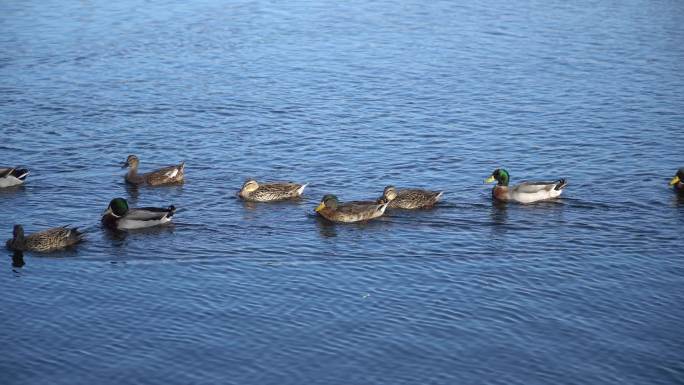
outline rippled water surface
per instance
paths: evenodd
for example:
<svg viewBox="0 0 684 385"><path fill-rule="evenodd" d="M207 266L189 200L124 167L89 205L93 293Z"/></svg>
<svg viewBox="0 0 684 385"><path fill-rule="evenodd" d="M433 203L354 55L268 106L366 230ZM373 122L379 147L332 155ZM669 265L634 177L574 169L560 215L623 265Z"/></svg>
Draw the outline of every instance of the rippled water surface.
<svg viewBox="0 0 684 385"><path fill-rule="evenodd" d="M14 267L7 251L0 276L0 369L3 384L672 384L684 382L682 227L684 223L684 202L667 189L667 181L684 162L684 3L664 0L592 1L312 1L294 2L238 1L2 1L0 10L0 165L25 165L33 171L24 187L0 191L0 239L10 238L13 223L22 223L28 232L63 224L82 226L88 239L77 248L51 255L25 254L23 268ZM347 200L376 198L387 184L445 190L443 203L433 210L392 213L372 223L334 226L315 217L312 210L326 192ZM566 177L570 184L559 201L530 205L493 205L483 179L500 165L509 169L513 181ZM116 195L128 198L132 205L177 205L174 226L116 237L100 228L99 215ZM186 160L187 181L183 186L127 189L120 166L128 154L138 154L142 170ZM234 194L247 177L311 183L303 199L289 203L246 205Z"/></svg>

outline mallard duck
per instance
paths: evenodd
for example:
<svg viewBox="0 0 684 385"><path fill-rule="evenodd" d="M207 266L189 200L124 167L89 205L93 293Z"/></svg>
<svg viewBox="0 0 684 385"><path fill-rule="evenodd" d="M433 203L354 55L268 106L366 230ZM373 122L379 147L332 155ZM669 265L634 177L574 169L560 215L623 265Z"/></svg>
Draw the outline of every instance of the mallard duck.
<svg viewBox="0 0 684 385"><path fill-rule="evenodd" d="M513 201L521 203L530 203L548 199L555 198L561 195L563 189L567 184L566 179L561 179L551 182L534 182L528 181L512 187L508 187L510 177L508 171L504 169L496 169L489 178L485 179L485 183L498 182L492 191L493 198L502 201Z"/></svg>
<svg viewBox="0 0 684 385"><path fill-rule="evenodd" d="M25 179L29 174L29 170L15 167L0 167L0 188L15 186L24 183Z"/></svg>
<svg viewBox="0 0 684 385"><path fill-rule="evenodd" d="M328 194L323 197L320 203L315 209L318 214L331 221L338 222L353 222L364 221L376 218L383 215L389 203L390 202L380 203L369 201L354 201L340 204L336 196Z"/></svg>
<svg viewBox="0 0 684 385"><path fill-rule="evenodd" d="M276 183L260 184L256 181L252 179L248 179L243 185L238 194L241 198L248 201L263 202L284 200L297 198L301 196L304 190L307 185L292 183Z"/></svg>
<svg viewBox="0 0 684 385"><path fill-rule="evenodd" d="M108 207L103 214L102 219L102 223L107 227L114 230L127 230L145 228L161 225L170 222L172 217L175 212L175 207L172 205L165 208L160 208L146 207L129 209L128 202L123 198L115 198L110 203Z"/></svg>
<svg viewBox="0 0 684 385"><path fill-rule="evenodd" d="M153 186L160 185L182 183L184 179L184 161L177 165L165 167L148 173L138 174L139 159L134 155L128 155L126 162L122 165L122 169L128 167L129 169L125 177L126 182L135 185L145 185L145 184Z"/></svg>
<svg viewBox="0 0 684 385"><path fill-rule="evenodd" d="M12 239L7 240L6 244L7 248L16 251L24 251L47 252L65 248L83 241L83 234L76 228L70 228L67 226L52 228L38 232L25 236L24 231L22 226L18 224L14 226Z"/></svg>
<svg viewBox="0 0 684 385"><path fill-rule="evenodd" d="M438 201L443 193L443 192L430 191L419 189L406 189L398 190L393 186L386 186L384 190L383 195L378 201L378 203L389 202L388 209L413 209L428 208L434 206Z"/></svg>
<svg viewBox="0 0 684 385"><path fill-rule="evenodd" d="M679 194L684 194L684 168L680 168L677 172L675 176L673 177L669 183L670 186L672 186L673 190Z"/></svg>

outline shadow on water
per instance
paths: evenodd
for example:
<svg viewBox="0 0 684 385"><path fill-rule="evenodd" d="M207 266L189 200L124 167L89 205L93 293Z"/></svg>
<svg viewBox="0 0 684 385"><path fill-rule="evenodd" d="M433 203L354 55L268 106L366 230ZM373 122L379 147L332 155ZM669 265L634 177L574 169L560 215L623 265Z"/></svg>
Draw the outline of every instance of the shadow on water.
<svg viewBox="0 0 684 385"><path fill-rule="evenodd" d="M318 215L307 214L315 218L317 227L320 235L324 238L333 238L337 236L337 232L335 223L324 218Z"/></svg>
<svg viewBox="0 0 684 385"><path fill-rule="evenodd" d="M675 192L674 195L673 199L673 203L675 207L684 207L684 193L679 193Z"/></svg>
<svg viewBox="0 0 684 385"><path fill-rule="evenodd" d="M346 230L366 232L380 230L385 230L393 225L393 220L386 216L384 216L370 220L350 223L339 223L331 221L317 214L307 213L307 217L313 217L315 221L320 235L324 238L333 238L339 235L340 230L346 231Z"/></svg>
<svg viewBox="0 0 684 385"><path fill-rule="evenodd" d="M135 235L148 235L171 234L175 231L175 226L172 222L161 225L147 228L127 230L114 230L104 226L102 228L105 234L105 238L111 241L114 246L122 246L127 237Z"/></svg>
<svg viewBox="0 0 684 385"><path fill-rule="evenodd" d="M177 183L164 185L154 186L139 186L124 182L124 187L129 201L133 206L137 205L140 195L140 190L143 189L167 188L176 189L180 193L182 193L184 187L184 183Z"/></svg>
<svg viewBox="0 0 684 385"><path fill-rule="evenodd" d="M504 202L498 201L493 201L490 212L490 216L494 227L505 225L508 223L508 204Z"/></svg>
<svg viewBox="0 0 684 385"><path fill-rule="evenodd" d="M131 202L137 202L138 199L140 194L140 189L138 186L128 183L124 182L126 192Z"/></svg>
<svg viewBox="0 0 684 385"><path fill-rule="evenodd" d="M260 202L248 201L241 198L236 194L235 199L239 201L245 209L250 211L254 211L261 208L266 208L280 207L292 205L301 205L305 200L300 197L284 200L268 202Z"/></svg>
<svg viewBox="0 0 684 385"><path fill-rule="evenodd" d="M22 251L14 251L12 255L12 267L15 268L21 268L25 265L24 256Z"/></svg>
<svg viewBox="0 0 684 385"><path fill-rule="evenodd" d="M21 184L15 186L0 188L0 196L6 195L8 196L24 192L26 191L26 187L25 184Z"/></svg>

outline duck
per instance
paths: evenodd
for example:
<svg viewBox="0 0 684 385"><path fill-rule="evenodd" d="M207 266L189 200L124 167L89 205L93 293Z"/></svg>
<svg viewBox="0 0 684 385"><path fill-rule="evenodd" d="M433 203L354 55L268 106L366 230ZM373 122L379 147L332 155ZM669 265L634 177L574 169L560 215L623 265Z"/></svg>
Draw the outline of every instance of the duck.
<svg viewBox="0 0 684 385"><path fill-rule="evenodd" d="M320 203L314 211L324 218L330 221L347 223L363 221L367 221L382 216L385 212L389 202L379 203L372 201L355 201L344 203L340 203L336 195L326 194L322 199Z"/></svg>
<svg viewBox="0 0 684 385"><path fill-rule="evenodd" d="M378 201L378 203L389 202L388 209L417 209L433 207L439 200L443 193L443 192L425 190L421 189L403 189L397 190L394 186L390 185L384 188L383 195Z"/></svg>
<svg viewBox="0 0 684 385"><path fill-rule="evenodd" d="M248 179L243 185L241 189L238 193L239 197L247 201L262 202L279 201L299 198L302 194L307 185L308 184L286 183L267 183L261 184L253 179Z"/></svg>
<svg viewBox="0 0 684 385"><path fill-rule="evenodd" d="M104 212L102 218L102 222L104 226L113 230L128 230L145 228L162 225L170 222L176 210L175 206L171 205L165 208L144 207L142 208L129 208L128 202L123 198L114 198Z"/></svg>
<svg viewBox="0 0 684 385"><path fill-rule="evenodd" d="M139 158L135 155L129 155L121 168L129 168L129 169L125 177L126 182L133 185L148 185L152 186L183 183L184 179L184 161L177 165L170 166L146 173L138 174Z"/></svg>
<svg viewBox="0 0 684 385"><path fill-rule="evenodd" d="M672 186L673 190L679 194L683 194L684 196L684 168L680 168L676 173L674 177L670 180L669 185Z"/></svg>
<svg viewBox="0 0 684 385"><path fill-rule="evenodd" d="M25 236L23 227L19 224L15 224L13 230L13 238L6 241L6 245L9 250L20 251L49 252L69 247L83 241L83 233L79 232L78 228L66 226L51 228Z"/></svg>
<svg viewBox="0 0 684 385"><path fill-rule="evenodd" d="M0 188L10 187L19 185L23 184L26 178L30 173L28 169L21 168L17 167L0 167Z"/></svg>
<svg viewBox="0 0 684 385"><path fill-rule="evenodd" d="M566 179L561 179L551 182L535 182L531 181L523 182L515 186L509 187L510 176L507 170L501 168L493 171L490 177L485 180L485 183L491 183L496 181L497 185L492 190L492 195L494 199L505 202L512 201L520 203L530 203L555 198L561 195L563 189L567 184Z"/></svg>

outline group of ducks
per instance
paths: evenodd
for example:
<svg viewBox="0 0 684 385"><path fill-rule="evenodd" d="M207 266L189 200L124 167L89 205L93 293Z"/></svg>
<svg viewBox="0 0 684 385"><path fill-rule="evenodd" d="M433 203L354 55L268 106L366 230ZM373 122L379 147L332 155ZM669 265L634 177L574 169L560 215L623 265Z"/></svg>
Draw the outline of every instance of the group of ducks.
<svg viewBox="0 0 684 385"><path fill-rule="evenodd" d="M436 205L444 192L419 189L398 189L393 186L386 186L382 196L375 200L363 201L340 202L336 195L329 194L324 196L314 211L329 221L346 223L366 221L382 216L387 209L403 209L408 210L429 208ZM176 210L173 205L164 208L150 207L130 208L125 198L114 198L102 215L101 221L104 226L115 231L138 229L162 225L170 222ZM567 183L565 179L548 182L523 182L514 186L509 185L510 175L506 169L495 169L485 183L496 183L492 190L493 199L506 202L530 203L559 197ZM22 225L14 225L13 238L8 240L6 244L9 249L17 251L28 251L47 252L71 246L83 240L83 235L77 228L63 227L52 228L25 236ZM245 201L258 202L270 202L297 199L303 194L306 184L288 183L260 183L250 178L243 185L237 195ZM128 169L125 179L127 183L137 186L157 186L183 183L185 173L184 163L159 169L148 173L138 173L139 159L134 155L129 155L122 167ZM0 188L23 184L30 171L22 168L0 167ZM684 194L684 168L678 170L670 183L676 193Z"/></svg>

